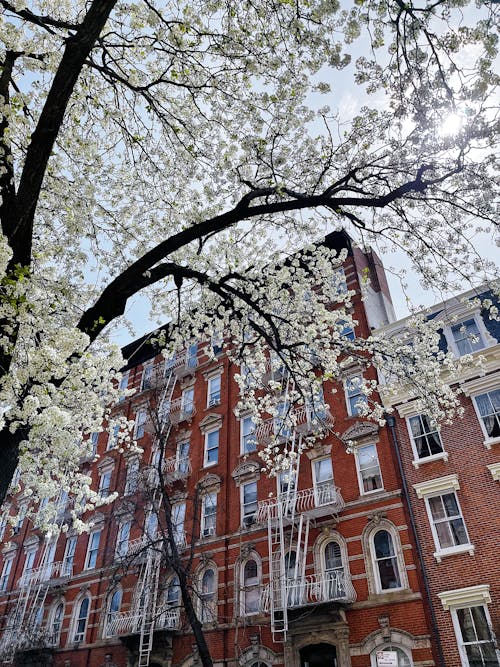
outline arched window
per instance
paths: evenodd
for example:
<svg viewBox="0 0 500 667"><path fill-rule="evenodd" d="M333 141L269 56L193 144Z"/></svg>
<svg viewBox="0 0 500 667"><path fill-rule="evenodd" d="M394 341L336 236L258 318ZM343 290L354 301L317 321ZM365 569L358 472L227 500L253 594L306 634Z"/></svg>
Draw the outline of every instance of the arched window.
<svg viewBox="0 0 500 667"><path fill-rule="evenodd" d="M117 589L113 594L110 599L109 603L107 616L106 621L106 636L109 637L113 636L117 634L116 629L116 623L120 609L121 605L122 597L122 593L121 589Z"/></svg>
<svg viewBox="0 0 500 667"><path fill-rule="evenodd" d="M201 592L200 596L201 600L201 620L203 623L216 621L216 575L214 569L210 568L204 571L201 580Z"/></svg>
<svg viewBox="0 0 500 667"><path fill-rule="evenodd" d="M74 626L74 632L73 641L76 643L81 643L85 641L86 630L90 604L90 598L84 597L75 608L77 609Z"/></svg>
<svg viewBox="0 0 500 667"><path fill-rule="evenodd" d="M251 664L250 667L268 667L268 665L266 663L262 662L255 662Z"/></svg>
<svg viewBox="0 0 500 667"><path fill-rule="evenodd" d="M391 533L383 529L376 532L373 536L373 552L375 564L375 574L377 579L378 589L381 591L401 588L402 586L397 554L394 545L394 541Z"/></svg>
<svg viewBox="0 0 500 667"><path fill-rule="evenodd" d="M326 544L324 552L324 567L325 575L324 586L322 586L323 599L328 600L335 600L344 598L346 594L345 577L345 573L343 564L341 547L339 543L335 541L331 541Z"/></svg>
<svg viewBox="0 0 500 667"><path fill-rule="evenodd" d="M251 615L259 612L260 608L260 580L258 562L254 559L248 559L242 567L241 583L242 581L242 610L244 615Z"/></svg>
<svg viewBox="0 0 500 667"><path fill-rule="evenodd" d="M50 627L49 644L52 646L59 646L63 618L64 614L64 604L65 603L61 602L57 604L52 613L50 623Z"/></svg>
<svg viewBox="0 0 500 667"><path fill-rule="evenodd" d="M399 647L394 646L390 645L385 645L387 646L377 647L370 655L372 667L377 667L377 654L383 652L391 652L396 653L397 659L397 667L413 667L413 662L411 658L406 651Z"/></svg>

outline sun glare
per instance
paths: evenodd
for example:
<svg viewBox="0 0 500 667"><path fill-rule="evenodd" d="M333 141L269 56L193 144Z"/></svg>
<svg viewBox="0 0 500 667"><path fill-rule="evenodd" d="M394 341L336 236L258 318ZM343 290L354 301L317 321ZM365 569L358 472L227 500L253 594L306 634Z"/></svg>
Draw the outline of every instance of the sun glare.
<svg viewBox="0 0 500 667"><path fill-rule="evenodd" d="M442 123L439 129L439 134L442 136L449 136L457 134L461 129L464 123L463 116L458 114L452 113L447 116Z"/></svg>

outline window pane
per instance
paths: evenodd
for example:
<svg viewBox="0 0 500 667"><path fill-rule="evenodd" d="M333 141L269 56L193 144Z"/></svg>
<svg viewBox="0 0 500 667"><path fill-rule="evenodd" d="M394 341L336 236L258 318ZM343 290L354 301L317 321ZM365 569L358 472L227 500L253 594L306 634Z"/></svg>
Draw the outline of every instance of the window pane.
<svg viewBox="0 0 500 667"><path fill-rule="evenodd" d="M394 552L391 535L385 530L380 530L375 536L374 540L376 556L378 558L382 558L394 555Z"/></svg>
<svg viewBox="0 0 500 667"><path fill-rule="evenodd" d="M341 549L339 544L335 542L331 542L326 545L325 551L325 562L326 570L330 570L344 567L342 563Z"/></svg>

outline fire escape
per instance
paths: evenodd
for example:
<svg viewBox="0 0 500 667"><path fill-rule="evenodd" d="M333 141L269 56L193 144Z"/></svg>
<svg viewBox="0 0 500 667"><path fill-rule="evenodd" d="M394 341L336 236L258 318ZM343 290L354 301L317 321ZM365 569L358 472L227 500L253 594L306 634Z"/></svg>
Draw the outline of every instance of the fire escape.
<svg viewBox="0 0 500 667"><path fill-rule="evenodd" d="M156 524L153 531L146 528L143 536L129 543L126 558L140 562L139 575L136 590L131 607L128 611L114 613L108 620L106 631L107 637L120 636L126 645L132 646L138 640L138 667L148 667L153 647L155 631L172 632L180 627L180 608L164 606L158 598L162 560L163 541L156 533ZM171 400L178 380L194 373L198 362L196 356L188 349L185 354L177 357L166 365L165 374L156 384L162 386L158 412L159 427L163 441L167 442L173 426L191 417L194 413L194 405L184 403L182 398ZM164 458L161 463L162 478L167 486L178 482L184 482L191 473L191 465L188 452L178 450L175 456ZM159 469L155 466L148 466L142 470L142 483L149 493L152 507L158 510L161 504L160 480ZM184 534L175 536L178 548L183 548L185 544Z"/></svg>
<svg viewBox="0 0 500 667"><path fill-rule="evenodd" d="M290 467L279 475L279 490L276 496L258 503L257 524L267 525L269 564L269 584L263 589L261 604L263 611L270 614L273 641L284 642L287 636L291 610L324 603L349 603L355 601L356 593L344 570L333 569L306 575L307 556L310 551L310 529L319 519L337 516L344 509L344 502L339 489L333 484L333 476L316 479L313 488L300 489L300 467L303 438L309 435L325 433L333 426L333 420L327 408L307 405L289 409L290 381L282 371L270 369L266 379L278 380L284 389L280 404L287 407L287 420L279 410L277 416L265 421L256 428L255 437L259 445L267 445L272 441L289 454Z"/></svg>

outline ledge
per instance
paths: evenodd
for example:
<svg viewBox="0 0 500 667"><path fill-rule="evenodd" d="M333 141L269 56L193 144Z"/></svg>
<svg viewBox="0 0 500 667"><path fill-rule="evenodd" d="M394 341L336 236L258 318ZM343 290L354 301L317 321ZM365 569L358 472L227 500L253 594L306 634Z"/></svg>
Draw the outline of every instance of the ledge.
<svg viewBox="0 0 500 667"><path fill-rule="evenodd" d="M460 487L457 474L452 474L443 477L425 481L412 485L420 499L431 494L438 493L445 490L450 489L458 490Z"/></svg>
<svg viewBox="0 0 500 667"><path fill-rule="evenodd" d="M500 481L500 462L496 463L495 463L487 465L487 467L489 470L492 476L494 481Z"/></svg>
<svg viewBox="0 0 500 667"><path fill-rule="evenodd" d="M443 452L420 459L413 460L412 465L417 469L422 465L436 461L443 460L447 462L449 457L449 453L444 451Z"/></svg>
<svg viewBox="0 0 500 667"><path fill-rule="evenodd" d="M440 563L442 559L450 556L463 554L468 552L470 556L474 556L475 546L469 543L468 544L460 545L439 551L435 552L433 555L437 562Z"/></svg>
<svg viewBox="0 0 500 667"><path fill-rule="evenodd" d="M459 589L455 589L438 593L438 596L442 603L445 610L449 610L450 607L455 606L468 606L473 603L491 603L491 597L489 593L490 584L481 584L475 586Z"/></svg>
<svg viewBox="0 0 500 667"><path fill-rule="evenodd" d="M494 438L489 438L485 439L483 443L484 445L487 449L491 449L492 446L496 444L500 444L500 437L496 437Z"/></svg>

